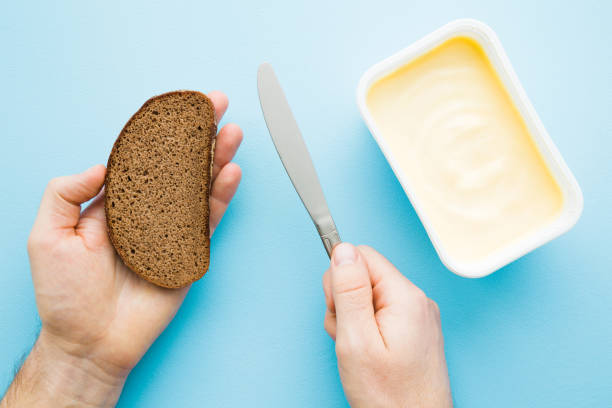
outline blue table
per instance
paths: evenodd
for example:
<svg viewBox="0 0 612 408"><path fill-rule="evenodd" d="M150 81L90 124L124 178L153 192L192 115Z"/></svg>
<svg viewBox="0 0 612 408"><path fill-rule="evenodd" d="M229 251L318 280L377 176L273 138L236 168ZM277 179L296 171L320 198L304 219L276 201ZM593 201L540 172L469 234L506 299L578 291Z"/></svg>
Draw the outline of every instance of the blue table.
<svg viewBox="0 0 612 408"><path fill-rule="evenodd" d="M8 2L0 17L2 147L0 216L4 222L0 239L0 387L12 379L13 367L35 339L38 323L25 244L45 184L53 176L78 172L95 163L105 163L113 141L126 120L151 95L175 89L225 90L231 101L226 120L242 125L246 138L236 160L244 169L243 183L214 239L212 265L206 277L194 286L177 317L129 377L119 407L274 407L332 407L347 406L338 377L333 343L323 331L324 302L320 281L329 260L275 152L259 109L255 83L257 65L265 60L273 62L300 124L343 240L375 246L440 305L453 393L457 407L609 407L612 402L612 258L609 239L612 231L612 96L611 4L516 1L501 6L487 0L454 2L272 1L148 2ZM572 231L486 278L470 281L449 273L439 261L411 205L360 118L354 101L357 82L364 69L458 16L484 20L496 30L532 102L584 191L586 210Z"/></svg>

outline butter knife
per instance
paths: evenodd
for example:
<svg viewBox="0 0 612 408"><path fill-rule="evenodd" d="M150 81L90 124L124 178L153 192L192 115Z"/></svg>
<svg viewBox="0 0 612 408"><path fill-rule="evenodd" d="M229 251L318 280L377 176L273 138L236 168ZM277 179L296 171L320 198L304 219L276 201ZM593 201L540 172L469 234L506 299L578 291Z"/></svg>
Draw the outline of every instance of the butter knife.
<svg viewBox="0 0 612 408"><path fill-rule="evenodd" d="M287 173L293 185L317 229L327 253L330 258L333 248L341 241L324 196L317 174L302 136L280 84L271 65L267 63L259 65L257 83L260 103L271 138Z"/></svg>

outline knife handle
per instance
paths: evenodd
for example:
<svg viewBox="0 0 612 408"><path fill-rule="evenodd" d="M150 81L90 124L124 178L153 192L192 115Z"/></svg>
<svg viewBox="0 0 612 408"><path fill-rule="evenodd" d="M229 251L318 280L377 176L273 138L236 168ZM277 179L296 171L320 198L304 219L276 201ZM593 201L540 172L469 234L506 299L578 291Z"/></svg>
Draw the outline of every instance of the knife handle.
<svg viewBox="0 0 612 408"><path fill-rule="evenodd" d="M321 235L321 239L329 257L330 257L331 260L331 255L334 247L340 243L342 242L338 233L335 229L334 230L324 235Z"/></svg>

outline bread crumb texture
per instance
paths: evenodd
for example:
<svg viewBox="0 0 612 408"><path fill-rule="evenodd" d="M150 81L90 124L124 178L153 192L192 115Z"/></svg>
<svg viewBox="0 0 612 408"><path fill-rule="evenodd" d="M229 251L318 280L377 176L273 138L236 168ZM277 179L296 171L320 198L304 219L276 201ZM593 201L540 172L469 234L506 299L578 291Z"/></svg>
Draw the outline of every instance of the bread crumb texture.
<svg viewBox="0 0 612 408"><path fill-rule="evenodd" d="M209 201L213 147L216 130L213 104L204 94L192 91L176 91L157 96L149 100L135 113L122 130L113 147L107 164L105 209L110 239L120 257L129 268L146 280L163 287L178 288L186 286L202 277L208 268L210 256L209 221Z"/></svg>

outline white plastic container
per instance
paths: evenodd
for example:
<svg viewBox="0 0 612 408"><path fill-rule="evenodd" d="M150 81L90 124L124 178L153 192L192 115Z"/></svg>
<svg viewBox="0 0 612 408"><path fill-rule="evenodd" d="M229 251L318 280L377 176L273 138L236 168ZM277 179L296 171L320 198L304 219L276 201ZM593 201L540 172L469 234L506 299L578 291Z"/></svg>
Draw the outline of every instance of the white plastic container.
<svg viewBox="0 0 612 408"><path fill-rule="evenodd" d="M499 40L491 28L479 21L468 19L460 19L452 22L431 33L403 50L380 62L367 70L360 80L357 91L357 102L361 115L386 158L420 218L441 260L448 269L463 277L476 278L488 275L536 248L568 231L579 220L583 207L583 196L578 184L541 122L520 83ZM440 241L422 206L407 179L400 170L394 157L396 153L389 148L377 130L375 123L366 103L366 97L369 89L377 80L391 73L454 37L469 37L481 45L523 119L541 155L562 191L563 199L563 206L558 216L550 223L507 246L476 262L466 263L452 258Z"/></svg>

